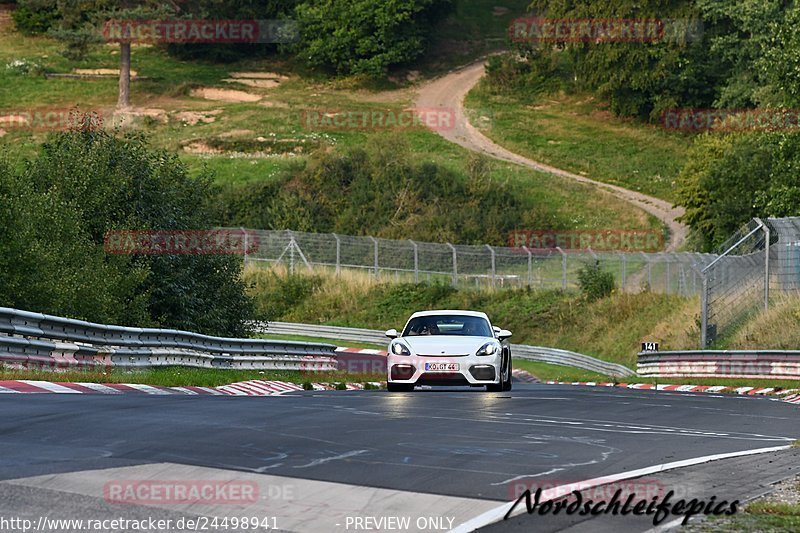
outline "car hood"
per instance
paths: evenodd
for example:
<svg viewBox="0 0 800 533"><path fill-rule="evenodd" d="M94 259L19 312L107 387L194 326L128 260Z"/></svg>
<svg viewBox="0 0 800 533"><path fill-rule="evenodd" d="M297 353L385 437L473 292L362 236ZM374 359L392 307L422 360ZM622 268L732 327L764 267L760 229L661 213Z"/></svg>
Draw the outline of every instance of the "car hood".
<svg viewBox="0 0 800 533"><path fill-rule="evenodd" d="M495 340L491 337L485 337L434 335L422 335L420 336L410 336L402 337L402 341L408 345L414 354L421 355L443 356L450 355L469 355L473 354L488 341Z"/></svg>

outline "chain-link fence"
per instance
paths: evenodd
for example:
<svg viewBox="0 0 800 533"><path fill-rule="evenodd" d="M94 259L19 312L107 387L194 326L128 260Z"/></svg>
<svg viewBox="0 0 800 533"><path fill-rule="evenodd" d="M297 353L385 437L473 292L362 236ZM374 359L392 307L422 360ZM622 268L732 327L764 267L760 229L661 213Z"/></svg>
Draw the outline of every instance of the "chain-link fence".
<svg viewBox="0 0 800 533"><path fill-rule="evenodd" d="M702 320L701 349L706 347L730 335L750 317L759 312L768 308L775 300L789 296L800 296L800 217L753 219L738 231L720 247L720 255L704 268L705 287L702 296Z"/></svg>
<svg viewBox="0 0 800 533"><path fill-rule="evenodd" d="M704 348L714 343L734 330L752 315L765 307L768 301L768 287L766 283L766 274L768 265L770 232L768 226L759 219L753 219L742 227L720 247L721 254L703 269L704 283L701 308L701 347Z"/></svg>
<svg viewBox="0 0 800 533"><path fill-rule="evenodd" d="M545 250L484 245L460 245L327 234L318 234L290 231L246 230L246 234L257 241L245 258L249 264L283 265L292 272L302 269L311 271L328 270L338 273L344 269L364 271L381 280L415 282L447 282L459 287L530 287L548 289L568 289L577 287L578 271L585 264L598 264L601 268L614 274L618 288L632 292L648 289L658 293L689 295L699 294L702 287L702 269L717 256L710 254L688 253L621 253L566 250L559 248Z"/></svg>

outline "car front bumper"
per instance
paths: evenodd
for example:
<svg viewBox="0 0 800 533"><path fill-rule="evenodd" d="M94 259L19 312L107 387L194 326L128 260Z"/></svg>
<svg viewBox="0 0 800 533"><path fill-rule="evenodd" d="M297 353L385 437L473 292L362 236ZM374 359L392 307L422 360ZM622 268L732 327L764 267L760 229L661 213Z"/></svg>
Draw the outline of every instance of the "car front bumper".
<svg viewBox="0 0 800 533"><path fill-rule="evenodd" d="M501 378L502 354L486 356L433 357L416 355L404 356L389 354L387 360L388 382L402 384L457 385L476 385L498 384ZM426 363L443 364L458 364L458 370L438 370L426 369Z"/></svg>

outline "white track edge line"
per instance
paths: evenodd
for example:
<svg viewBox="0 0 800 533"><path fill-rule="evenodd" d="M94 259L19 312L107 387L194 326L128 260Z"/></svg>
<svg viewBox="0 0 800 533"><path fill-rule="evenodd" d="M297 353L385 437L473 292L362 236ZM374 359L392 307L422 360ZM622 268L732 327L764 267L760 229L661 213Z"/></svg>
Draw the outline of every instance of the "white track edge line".
<svg viewBox="0 0 800 533"><path fill-rule="evenodd" d="M616 481L624 480L678 468L696 465L718 460L743 456L753 455L789 449L791 445L780 446L710 455L646 467L617 474L587 480L578 483L584 490L607 484ZM517 500L503 504L471 519L450 530L450 533L467 533L501 520ZM545 493L557 494L576 483L548 489L542 496L542 500L551 499L545 497ZM511 516L515 516L527 511L525 505L518 505Z"/></svg>

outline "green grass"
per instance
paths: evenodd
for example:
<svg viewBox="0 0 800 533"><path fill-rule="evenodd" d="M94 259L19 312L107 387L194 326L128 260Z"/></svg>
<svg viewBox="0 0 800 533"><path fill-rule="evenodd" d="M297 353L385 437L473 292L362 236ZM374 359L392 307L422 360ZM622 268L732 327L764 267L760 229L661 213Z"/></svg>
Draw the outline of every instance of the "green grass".
<svg viewBox="0 0 800 533"><path fill-rule="evenodd" d="M655 126L615 117L590 95L542 95L531 101L525 96L492 94L485 82L481 82L465 99L466 106L491 118L487 121L475 121L474 125L498 144L538 161L607 183L618 185L668 200L673 200L674 181L685 160L691 137L667 133Z"/></svg>
<svg viewBox="0 0 800 533"><path fill-rule="evenodd" d="M688 529L693 532L713 532L717 531L736 532L740 531L745 532L756 531L760 533L779 533L800 530L800 505L771 502L760 500L751 503L746 506L743 512L739 512L731 516L719 517L711 517L707 520Z"/></svg>
<svg viewBox="0 0 800 533"><path fill-rule="evenodd" d="M117 369L111 369L107 371L96 370L55 372L46 370L19 370L0 368L0 380L38 380L63 382L118 383L145 384L171 387L176 386L195 386L214 387L247 380L275 380L301 384L305 382L356 382L381 381L386 379L385 374L363 374L339 372L317 372L284 370L274 371L211 369L204 369L173 367L165 367L140 371L136 370L128 371Z"/></svg>
<svg viewBox="0 0 800 533"><path fill-rule="evenodd" d="M584 370L577 368L525 360L515 358L513 362L514 368L524 370L530 373L543 382L552 381L579 382L608 382L614 380L608 376Z"/></svg>

